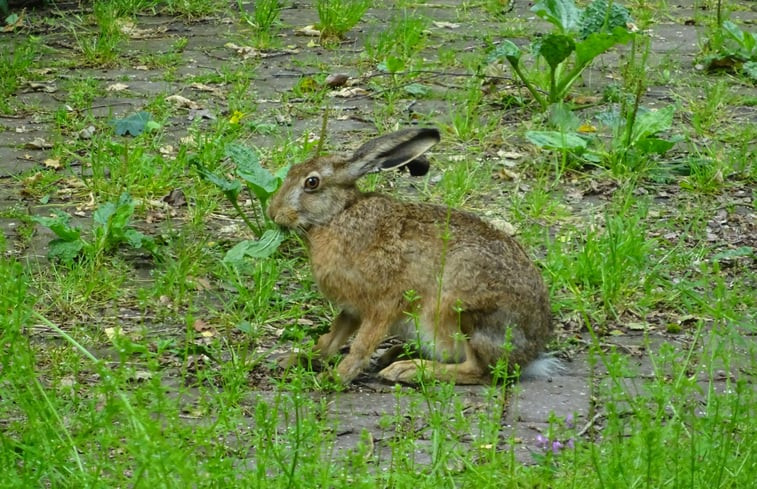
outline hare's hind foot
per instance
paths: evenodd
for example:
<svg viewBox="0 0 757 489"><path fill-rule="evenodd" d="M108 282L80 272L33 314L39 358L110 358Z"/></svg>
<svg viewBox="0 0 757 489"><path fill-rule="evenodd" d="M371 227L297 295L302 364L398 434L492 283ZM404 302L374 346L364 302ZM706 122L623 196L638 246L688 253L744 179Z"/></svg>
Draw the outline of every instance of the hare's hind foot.
<svg viewBox="0 0 757 489"><path fill-rule="evenodd" d="M430 360L417 359L397 361L380 371L378 375L385 380L391 382L399 382L411 384L417 383L421 378L420 376L458 384L481 384L486 383L490 380L488 369L483 368L474 361L470 361L454 364L443 363Z"/></svg>

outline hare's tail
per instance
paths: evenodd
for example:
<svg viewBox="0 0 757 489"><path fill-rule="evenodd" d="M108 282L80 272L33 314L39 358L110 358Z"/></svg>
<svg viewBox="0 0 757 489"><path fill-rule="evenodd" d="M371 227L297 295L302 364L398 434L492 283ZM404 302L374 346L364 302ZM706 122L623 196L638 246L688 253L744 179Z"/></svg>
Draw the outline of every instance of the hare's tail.
<svg viewBox="0 0 757 489"><path fill-rule="evenodd" d="M523 368L521 372L521 379L542 379L554 376L564 372L566 368L562 361L551 354L546 353L542 353L538 358Z"/></svg>

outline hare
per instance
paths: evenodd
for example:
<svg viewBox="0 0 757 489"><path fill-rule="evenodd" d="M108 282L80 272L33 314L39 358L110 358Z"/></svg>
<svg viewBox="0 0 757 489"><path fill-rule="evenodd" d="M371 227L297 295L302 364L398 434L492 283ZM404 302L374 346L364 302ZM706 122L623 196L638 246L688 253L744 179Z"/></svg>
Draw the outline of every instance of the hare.
<svg viewBox="0 0 757 489"><path fill-rule="evenodd" d="M414 382L419 371L439 379L464 384L485 383L491 381L491 368L506 356L509 366L525 366L538 359L528 370L529 375L549 375L559 363L551 357L539 356L553 332L547 289L537 268L514 239L470 213L436 205L403 202L379 193L365 193L356 188L356 180L368 173L409 165L417 173L425 173L428 164L420 156L440 140L440 133L434 128L411 128L378 137L362 145L349 157L319 156L292 167L266 212L280 226L294 230L305 238L315 281L323 295L341 308L328 333L321 336L314 349L321 358L330 357L355 334L350 350L335 369L340 382L349 383L368 365L371 356L382 341L392 335L420 343L422 359L392 361L378 373L387 381Z"/></svg>

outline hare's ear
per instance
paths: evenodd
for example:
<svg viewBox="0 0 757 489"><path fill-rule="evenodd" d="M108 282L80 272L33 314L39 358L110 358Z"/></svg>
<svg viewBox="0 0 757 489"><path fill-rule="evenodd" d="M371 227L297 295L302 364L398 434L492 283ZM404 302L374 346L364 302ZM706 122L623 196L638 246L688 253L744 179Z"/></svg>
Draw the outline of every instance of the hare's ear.
<svg viewBox="0 0 757 489"><path fill-rule="evenodd" d="M436 128L415 128L394 132L369 141L355 151L347 166L351 177L356 179L367 173L400 167L413 161L441 140L439 132Z"/></svg>

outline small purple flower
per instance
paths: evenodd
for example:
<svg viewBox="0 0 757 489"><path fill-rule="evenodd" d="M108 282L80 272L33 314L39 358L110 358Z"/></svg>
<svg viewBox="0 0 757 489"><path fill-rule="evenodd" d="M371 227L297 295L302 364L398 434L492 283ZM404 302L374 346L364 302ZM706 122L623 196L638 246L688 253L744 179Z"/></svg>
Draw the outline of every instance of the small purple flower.
<svg viewBox="0 0 757 489"><path fill-rule="evenodd" d="M536 444L537 448L541 449L545 449L547 448L549 444L549 440L541 434L536 435Z"/></svg>
<svg viewBox="0 0 757 489"><path fill-rule="evenodd" d="M566 427L570 429L573 429L575 425L574 422L574 417L572 413L566 416L565 421Z"/></svg>
<svg viewBox="0 0 757 489"><path fill-rule="evenodd" d="M552 442L552 450L553 454L557 455L562 450L563 446L563 445L560 441L556 440Z"/></svg>
<svg viewBox="0 0 757 489"><path fill-rule="evenodd" d="M573 438L571 438L567 440L566 445L565 443L566 448L571 449L571 450L575 448L574 442Z"/></svg>

